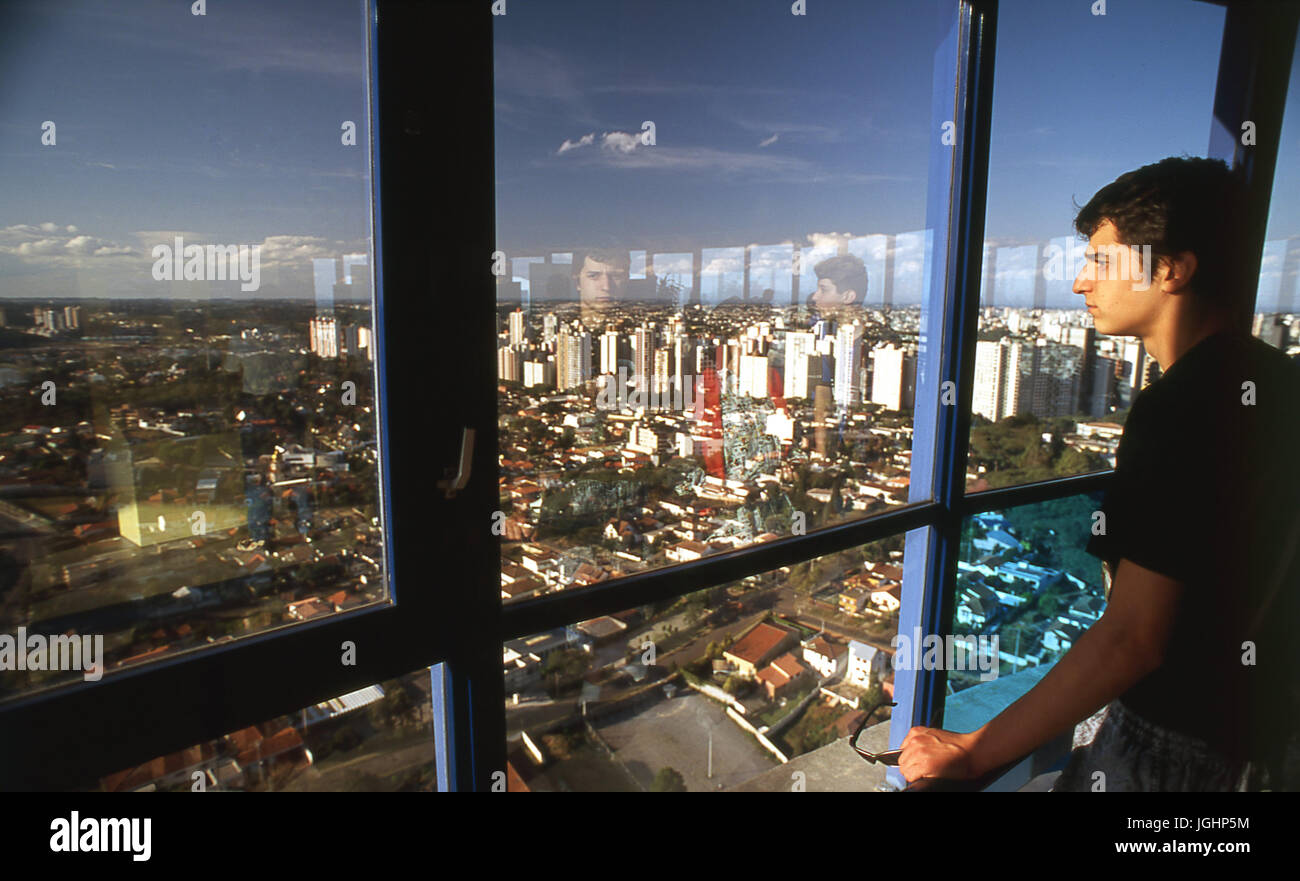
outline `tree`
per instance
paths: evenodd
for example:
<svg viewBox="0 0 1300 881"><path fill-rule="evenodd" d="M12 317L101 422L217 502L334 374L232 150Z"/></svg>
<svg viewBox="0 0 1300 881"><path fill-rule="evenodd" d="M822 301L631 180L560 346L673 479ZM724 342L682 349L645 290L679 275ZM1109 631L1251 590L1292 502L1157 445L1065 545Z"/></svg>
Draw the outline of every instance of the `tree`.
<svg viewBox="0 0 1300 881"><path fill-rule="evenodd" d="M652 782L650 792L686 792L687 790L684 779L678 771L671 767L664 767L657 772Z"/></svg>

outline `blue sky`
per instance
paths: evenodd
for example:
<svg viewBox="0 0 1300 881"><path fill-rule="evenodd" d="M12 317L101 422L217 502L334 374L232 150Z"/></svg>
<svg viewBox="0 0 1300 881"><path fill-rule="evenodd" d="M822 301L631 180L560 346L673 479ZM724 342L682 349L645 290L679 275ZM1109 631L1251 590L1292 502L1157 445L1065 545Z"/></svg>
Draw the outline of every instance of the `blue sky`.
<svg viewBox="0 0 1300 881"><path fill-rule="evenodd" d="M941 148L930 110L934 51L955 6L951 2L844 2L809 0L807 16L793 16L786 0L630 3L594 0L558 14L551 5L514 2L496 22L498 242L511 256L534 256L595 243L668 253L707 247L717 256L749 242L771 256L782 241L818 246L834 234L856 236L861 247L876 233L916 235L924 227L929 150ZM1092 16L1088 2L1004 0L1000 10L986 237L999 252L996 304L1031 304L1033 266L1019 246L1071 237L1074 209L1119 174L1170 155L1207 155L1224 12L1219 6L1187 0L1109 3L1106 16ZM1300 178L1289 172L1287 157L1300 157L1300 86L1291 92L1270 237L1300 234ZM734 258L707 266L703 289L739 287ZM1067 282L1048 285L1048 305L1079 305ZM654 147L635 141L645 119L656 122ZM896 276L898 290L922 286Z"/></svg>
<svg viewBox="0 0 1300 881"><path fill-rule="evenodd" d="M852 235L850 250L882 265L879 234L906 235L905 248L923 239L930 150L943 149L930 111L934 52L952 19L952 0L808 0L808 15L791 16L790 0L739 0L554 3L508 0L508 15L496 17L498 244L513 256L533 256L595 242L668 253L710 247L727 268L737 245L768 245L767 279L781 275L782 242L827 248L834 235ZM192 16L187 2L144 0L106 4L43 0L0 5L0 296L241 296L237 282L173 283L152 281L150 247L182 234L187 244L261 244L262 291L244 296L312 296L313 260L370 250L362 0L210 0L206 17ZM1124 171L1169 155L1205 155L1224 12L1219 6L1185 0L1109 3L1107 16L1092 16L1085 1L1004 0L1000 17L987 235L993 247L1011 248L1071 235L1072 206ZM1269 237L1300 235L1300 83L1291 88ZM1028 273L1010 249L1000 253L996 303L1018 302ZM339 143L344 119L358 123L358 148ZM39 143L45 119L57 122L57 146ZM645 120L656 123L654 147L638 142ZM1281 266L1277 247L1265 254L1265 273ZM899 276L898 291L922 289Z"/></svg>
<svg viewBox="0 0 1300 881"><path fill-rule="evenodd" d="M173 296L183 298L313 295L313 259L368 251L370 233L363 19L361 0L307 0L267 3L251 0L208 0L206 17L192 16L189 3L155 0L101 3L42 1L0 5L0 245L0 296ZM188 244L260 244L262 289L241 295L238 282L154 282L150 248L177 235ZM342 121L356 121L359 147L341 145ZM56 145L41 145L42 122L56 122Z"/></svg>

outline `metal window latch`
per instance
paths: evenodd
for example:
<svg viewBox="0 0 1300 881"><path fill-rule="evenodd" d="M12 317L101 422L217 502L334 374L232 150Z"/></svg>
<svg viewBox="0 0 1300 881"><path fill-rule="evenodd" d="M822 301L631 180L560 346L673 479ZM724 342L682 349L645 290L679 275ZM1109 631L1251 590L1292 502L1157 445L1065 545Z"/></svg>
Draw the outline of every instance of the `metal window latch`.
<svg viewBox="0 0 1300 881"><path fill-rule="evenodd" d="M467 427L463 429L458 469L454 471L450 468L445 469L446 478L437 482L437 488L445 490L447 499L455 497L457 491L464 489L470 479L475 433L475 429Z"/></svg>

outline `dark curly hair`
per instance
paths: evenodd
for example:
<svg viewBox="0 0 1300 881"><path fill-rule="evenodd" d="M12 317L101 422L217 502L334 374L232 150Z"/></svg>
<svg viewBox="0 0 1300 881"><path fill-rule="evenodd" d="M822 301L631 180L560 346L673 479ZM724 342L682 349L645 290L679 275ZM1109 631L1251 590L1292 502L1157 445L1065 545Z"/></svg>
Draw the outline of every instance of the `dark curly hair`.
<svg viewBox="0 0 1300 881"><path fill-rule="evenodd" d="M860 305L865 301L868 287L868 277L864 262L854 255L838 255L826 259L814 265L814 272L819 279L825 278L831 280L840 292L851 290L855 292L854 304Z"/></svg>
<svg viewBox="0 0 1300 881"><path fill-rule="evenodd" d="M1246 292L1230 290L1242 256L1245 200L1245 187L1240 175L1230 170L1223 160L1193 157L1170 157L1126 173L1101 189L1077 213L1073 225L1080 235L1089 239L1107 219L1115 225L1118 242L1134 246L1150 245L1154 266L1146 269L1152 273L1182 251L1194 252L1198 262L1189 286L1196 295L1218 307L1229 308Z"/></svg>

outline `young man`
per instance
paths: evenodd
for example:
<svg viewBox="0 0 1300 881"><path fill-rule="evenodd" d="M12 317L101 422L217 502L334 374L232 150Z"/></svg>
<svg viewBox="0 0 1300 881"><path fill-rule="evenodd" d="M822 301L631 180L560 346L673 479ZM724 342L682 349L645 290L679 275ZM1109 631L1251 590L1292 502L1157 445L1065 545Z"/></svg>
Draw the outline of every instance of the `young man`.
<svg viewBox="0 0 1300 881"><path fill-rule="evenodd" d="M623 300L629 277L629 257L626 251L610 250L591 250L575 254L573 265L574 281L584 319L588 317L596 319L613 308Z"/></svg>
<svg viewBox="0 0 1300 881"><path fill-rule="evenodd" d="M851 322L854 317L860 317L867 290L868 280L865 265L861 259L853 255L840 255L823 260L813 267L818 279L817 289L809 296L809 303L824 317L833 317Z"/></svg>
<svg viewBox="0 0 1300 881"><path fill-rule="evenodd" d="M1300 364L1235 326L1242 292L1230 288L1238 258L1243 198L1238 178L1219 160L1170 158L1118 177L1080 210L1074 226L1089 242L1086 265L1074 282L1100 333L1139 336L1164 373L1134 400L1117 455L1117 467L1087 550L1105 561L1113 578L1106 611L1033 689L977 731L963 734L916 726L905 738L900 768L909 782L924 777L973 778L1027 754L1086 718L1075 731L1074 750L1054 790L1232 790L1295 787L1285 752L1296 726L1291 691L1298 671L1295 636L1300 498ZM1154 267L1132 261L1149 244Z"/></svg>

